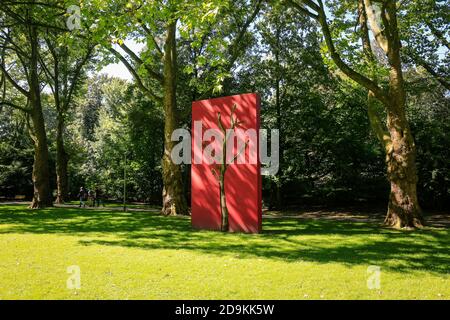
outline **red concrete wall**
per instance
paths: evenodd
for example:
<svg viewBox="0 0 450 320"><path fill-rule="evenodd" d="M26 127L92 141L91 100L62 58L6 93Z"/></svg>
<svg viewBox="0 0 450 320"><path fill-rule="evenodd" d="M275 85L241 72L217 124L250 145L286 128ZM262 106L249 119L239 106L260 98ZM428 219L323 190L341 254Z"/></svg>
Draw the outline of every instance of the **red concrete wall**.
<svg viewBox="0 0 450 320"><path fill-rule="evenodd" d="M251 165L248 160L250 155L251 143L245 150L246 164L231 163L228 167L225 178L225 187L229 217L230 232L240 232L257 233L261 231L262 209L261 181L259 151L260 105L260 100L258 94L243 94L234 96L192 102L192 162L191 171L192 177L191 182L192 186L191 193L192 226L199 229L220 230L221 222L219 184L211 170L214 165L206 164L203 158L202 164L195 164L194 156L203 156L203 151L205 144L196 144L196 133L194 129L194 122L202 120L202 136L207 129L212 128L218 129L217 113L220 112L225 128L230 128L230 115L233 104L238 105L234 113L238 120L244 122L237 128L245 130L250 128L255 129L257 134L256 151L257 162ZM236 144L232 153L238 153Z"/></svg>

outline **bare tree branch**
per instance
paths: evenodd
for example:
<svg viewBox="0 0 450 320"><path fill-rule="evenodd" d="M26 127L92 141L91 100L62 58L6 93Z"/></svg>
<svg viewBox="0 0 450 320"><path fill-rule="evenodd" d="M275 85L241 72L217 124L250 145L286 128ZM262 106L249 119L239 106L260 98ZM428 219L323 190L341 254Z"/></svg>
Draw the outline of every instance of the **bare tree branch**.
<svg viewBox="0 0 450 320"><path fill-rule="evenodd" d="M4 101L0 101L0 105L5 105L11 107L15 109L17 109L26 113L30 113L32 110L28 108L20 106L10 102Z"/></svg>
<svg viewBox="0 0 450 320"><path fill-rule="evenodd" d="M84 57L77 63L75 67L75 71L74 75L71 80L71 84L67 95L65 99L63 107L64 111L67 110L68 107L72 99L73 94L75 90L76 85L81 74L82 69L84 66L92 56L92 54L96 45L91 45L87 50L87 51Z"/></svg>
<svg viewBox="0 0 450 320"><path fill-rule="evenodd" d="M159 73L155 71L150 67L143 62L130 48L123 43L119 45L135 62L140 67L142 64L151 77L161 83L163 82L163 76Z"/></svg>
<svg viewBox="0 0 450 320"><path fill-rule="evenodd" d="M27 97L31 96L30 95L30 93L21 87L10 75L3 65L4 64L0 64L0 71L4 74L6 78L13 86L15 88L21 93Z"/></svg>
<svg viewBox="0 0 450 320"><path fill-rule="evenodd" d="M388 51L388 42L385 35L384 35L383 31L379 25L376 18L376 14L371 0L364 0L365 9L369 22L372 31L376 41L386 54ZM385 17L385 13L382 13L382 16Z"/></svg>
<svg viewBox="0 0 450 320"><path fill-rule="evenodd" d="M450 42L443 33L434 26L430 21L425 21L426 24L431 31L434 36L438 39L450 50Z"/></svg>
<svg viewBox="0 0 450 320"><path fill-rule="evenodd" d="M417 64L421 66L432 76L443 86L448 90L450 90L450 83L449 79L443 76L434 70L434 69L430 64L420 57L418 56L411 56L411 57Z"/></svg>
<svg viewBox="0 0 450 320"><path fill-rule="evenodd" d="M313 13L314 12L309 11L308 9L304 7L300 4L296 3L296 2L291 0L287 0L286 3L299 11L300 11L313 19L317 20L318 19L318 15Z"/></svg>
<svg viewBox="0 0 450 320"><path fill-rule="evenodd" d="M377 98L384 103L388 103L388 98L387 94L383 89L378 86L376 82L368 78L362 74L356 71L343 61L336 49L332 38L330 29L327 20L325 12L322 1L319 0L320 4L320 8L318 12L318 21L321 25L326 44L330 53L330 55L334 62L345 75L374 93Z"/></svg>
<svg viewBox="0 0 450 320"><path fill-rule="evenodd" d="M127 60L116 50L110 46L109 51L112 53L122 62L127 69L132 75L136 82L139 88L149 97L159 102L162 101L162 97L158 96L151 90L145 86L141 78Z"/></svg>

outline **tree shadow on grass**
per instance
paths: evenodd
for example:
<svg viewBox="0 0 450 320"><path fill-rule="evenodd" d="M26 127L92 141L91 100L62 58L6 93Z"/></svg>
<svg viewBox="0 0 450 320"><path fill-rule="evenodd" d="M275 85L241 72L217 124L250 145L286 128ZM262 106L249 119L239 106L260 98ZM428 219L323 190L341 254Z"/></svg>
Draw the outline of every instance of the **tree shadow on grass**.
<svg viewBox="0 0 450 320"><path fill-rule="evenodd" d="M102 245L128 247L149 250L165 249L182 250L190 250L201 253L240 258L265 258L291 262L304 261L323 263L337 262L346 265L379 265L386 269L401 272L423 271L441 275L450 273L450 229L430 229L418 231L399 231L380 228L374 224L325 220L269 219L264 221L262 234L257 235L239 234L226 234L218 232L192 230L188 217L164 217L150 212L125 212L101 210L84 210L68 208L60 208L32 211L16 206L1 206L0 211L0 233L62 234L79 237L82 245Z"/></svg>

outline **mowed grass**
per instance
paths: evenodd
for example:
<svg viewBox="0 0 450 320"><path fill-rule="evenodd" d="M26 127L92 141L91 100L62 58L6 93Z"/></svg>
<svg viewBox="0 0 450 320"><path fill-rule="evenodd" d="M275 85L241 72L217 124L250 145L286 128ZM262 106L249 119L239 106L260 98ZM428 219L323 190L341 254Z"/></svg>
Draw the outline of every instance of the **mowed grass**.
<svg viewBox="0 0 450 320"><path fill-rule="evenodd" d="M264 232L258 235L236 234L192 230L189 218L164 217L155 213L59 208L31 211L24 206L2 205L0 209L0 299L450 299L450 229L431 229L419 231L400 231L384 229L372 224L318 220L286 219L266 219L263 226ZM67 288L67 267L76 265L81 269L81 289ZM381 267L380 289L368 289L367 280L372 275L366 271L371 264Z"/></svg>

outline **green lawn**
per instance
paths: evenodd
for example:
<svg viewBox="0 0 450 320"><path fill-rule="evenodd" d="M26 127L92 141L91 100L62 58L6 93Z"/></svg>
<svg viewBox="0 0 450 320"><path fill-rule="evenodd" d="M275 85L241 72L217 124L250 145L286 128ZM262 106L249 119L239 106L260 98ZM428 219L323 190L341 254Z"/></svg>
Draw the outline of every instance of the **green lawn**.
<svg viewBox="0 0 450 320"><path fill-rule="evenodd" d="M450 229L430 229L412 232L383 229L371 224L319 220L271 219L264 221L264 233L259 235L233 234L191 230L189 218L162 217L155 213L88 210L62 208L34 211L28 210L23 206L2 205L0 211L0 299L262 299L450 299ZM381 288L369 290L367 286L367 268L371 265L381 266ZM81 289L67 289L67 267L78 265L81 271Z"/></svg>

